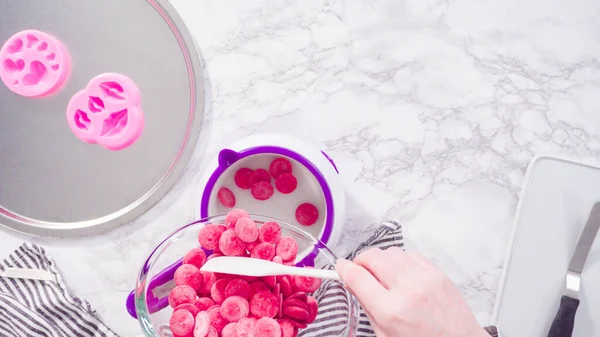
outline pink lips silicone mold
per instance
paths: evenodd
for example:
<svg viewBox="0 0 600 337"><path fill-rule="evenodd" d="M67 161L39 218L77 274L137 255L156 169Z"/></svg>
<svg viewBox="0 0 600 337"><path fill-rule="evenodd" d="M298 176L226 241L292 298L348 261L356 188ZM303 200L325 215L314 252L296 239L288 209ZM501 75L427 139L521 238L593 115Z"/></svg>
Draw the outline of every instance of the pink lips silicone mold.
<svg viewBox="0 0 600 337"><path fill-rule="evenodd" d="M20 95L28 97L39 97L49 95L60 89L68 77L71 63L68 51L60 41L46 33L34 30L27 30L16 33L9 38L0 50L0 78L9 89Z"/></svg>
<svg viewBox="0 0 600 337"><path fill-rule="evenodd" d="M141 93L133 81L124 75L111 73L105 73L97 76L91 80L85 88L74 95L69 102L67 109L67 121L74 134L83 141L89 143L96 143L110 150L121 150L133 144L140 137L144 124L144 118L141 106Z"/></svg>

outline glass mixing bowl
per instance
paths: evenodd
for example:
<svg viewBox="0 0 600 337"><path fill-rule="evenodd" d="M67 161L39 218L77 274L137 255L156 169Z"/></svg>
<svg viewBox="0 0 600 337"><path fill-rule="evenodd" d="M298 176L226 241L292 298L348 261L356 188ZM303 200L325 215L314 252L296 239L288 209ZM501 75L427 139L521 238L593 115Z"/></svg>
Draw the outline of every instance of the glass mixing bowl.
<svg viewBox="0 0 600 337"><path fill-rule="evenodd" d="M175 286L172 277L175 268L185 254L190 250L199 246L197 237L200 230L204 225L212 223L221 224L225 222L225 216L215 216L192 223L181 228L171 234L155 248L146 260L139 273L136 285L135 296L135 306L138 319L146 336L153 337L173 337L169 327L169 320L173 310L168 304L167 299L169 291ZM334 324L319 328L319 332L311 335L328 336L355 336L358 324L358 304L355 298L337 281L323 280L322 286L313 295L321 305L325 295L335 292L337 302L335 312L330 310L326 312L319 310L319 314L314 323L299 331L299 336L303 335L302 331L308 332L316 323L331 318ZM297 241L299 248L296 264L300 266L308 265L323 269L330 268L338 258L321 242L302 230L287 223L271 218L255 215L250 216L259 226L271 220L277 222L281 227L283 235L291 236Z"/></svg>

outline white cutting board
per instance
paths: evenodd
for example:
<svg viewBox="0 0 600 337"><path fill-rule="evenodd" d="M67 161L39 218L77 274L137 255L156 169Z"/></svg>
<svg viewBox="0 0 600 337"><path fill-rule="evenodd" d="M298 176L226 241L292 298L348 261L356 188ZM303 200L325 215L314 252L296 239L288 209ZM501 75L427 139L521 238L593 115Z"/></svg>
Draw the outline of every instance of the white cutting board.
<svg viewBox="0 0 600 337"><path fill-rule="evenodd" d="M531 161L517 211L512 245L505 261L504 272L497 299L494 315L494 322L499 328L503 337L546 337L550 326L557 311L564 287L566 271L579 236L582 231L593 204L600 199L600 168L592 167L552 157L539 157ZM582 276L582 287L580 293L580 304L576 317L573 337L600 337L600 238L597 238L588 257Z"/></svg>

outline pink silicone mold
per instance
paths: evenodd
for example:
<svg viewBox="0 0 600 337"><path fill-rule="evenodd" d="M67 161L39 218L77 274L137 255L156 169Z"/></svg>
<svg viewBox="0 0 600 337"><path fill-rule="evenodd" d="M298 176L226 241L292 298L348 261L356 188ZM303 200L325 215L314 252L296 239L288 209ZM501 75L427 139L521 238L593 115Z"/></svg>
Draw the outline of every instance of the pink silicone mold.
<svg viewBox="0 0 600 337"><path fill-rule="evenodd" d="M140 137L144 124L144 118L141 106L141 93L133 81L124 75L112 73L106 73L97 76L91 80L85 88L74 95L69 102L67 109L67 118L68 124L75 135L83 141L91 144L96 143L110 150L121 150L133 144Z"/></svg>
<svg viewBox="0 0 600 337"><path fill-rule="evenodd" d="M34 30L25 30L15 34L8 39L0 50L0 78L9 89L20 95L30 97L39 97L49 95L59 90L67 80L70 71L71 61L67 50L59 40L43 32Z"/></svg>

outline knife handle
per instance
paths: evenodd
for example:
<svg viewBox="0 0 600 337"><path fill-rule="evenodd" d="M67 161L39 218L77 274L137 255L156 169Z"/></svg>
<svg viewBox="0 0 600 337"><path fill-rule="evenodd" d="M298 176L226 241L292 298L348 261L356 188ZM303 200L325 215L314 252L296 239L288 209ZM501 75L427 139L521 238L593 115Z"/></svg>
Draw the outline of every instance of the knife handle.
<svg viewBox="0 0 600 337"><path fill-rule="evenodd" d="M560 306L548 333L548 337L571 337L573 331L576 312L580 302L579 300L566 296L562 296Z"/></svg>

